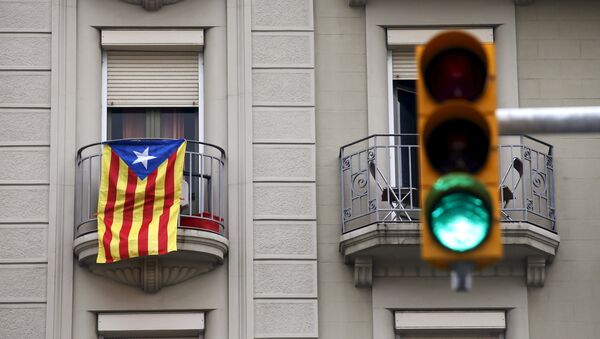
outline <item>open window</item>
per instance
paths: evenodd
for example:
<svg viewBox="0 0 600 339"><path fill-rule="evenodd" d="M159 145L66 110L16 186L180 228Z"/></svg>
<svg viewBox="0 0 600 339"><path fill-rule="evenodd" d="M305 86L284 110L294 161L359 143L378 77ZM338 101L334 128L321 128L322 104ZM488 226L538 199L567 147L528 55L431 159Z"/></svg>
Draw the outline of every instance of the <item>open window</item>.
<svg viewBox="0 0 600 339"><path fill-rule="evenodd" d="M191 217L182 217L180 225L221 232L223 210L220 194L215 194L222 182L223 164L221 150L204 143L204 111L203 30L102 30L103 66L103 140L151 138L188 139L181 196L181 213Z"/></svg>
<svg viewBox="0 0 600 339"><path fill-rule="evenodd" d="M397 198L404 201L404 208L411 209L418 207L418 194L417 190L419 186L417 119L416 93L417 67L415 60L415 51L417 45L423 44L440 31L439 29L390 29L387 32L388 60L388 132L391 136L389 142L390 148L389 181ZM493 30L489 28L470 28L465 30L474 35L484 42L493 42Z"/></svg>

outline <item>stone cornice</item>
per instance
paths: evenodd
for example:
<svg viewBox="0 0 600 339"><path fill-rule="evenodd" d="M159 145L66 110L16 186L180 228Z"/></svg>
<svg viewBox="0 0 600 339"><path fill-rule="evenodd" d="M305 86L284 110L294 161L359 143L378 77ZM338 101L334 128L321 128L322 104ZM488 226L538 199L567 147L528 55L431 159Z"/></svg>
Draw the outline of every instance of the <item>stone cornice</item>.
<svg viewBox="0 0 600 339"><path fill-rule="evenodd" d="M385 262L399 257L412 266L419 260L418 247L420 243L419 223L380 223L371 225L343 234L340 239L340 251L344 256L345 262L354 265L355 286L360 287L371 287L375 261ZM503 276L504 271L521 270L525 276L528 286L537 287L543 286L545 279L545 265L552 262L560 243L560 237L556 234L547 230L528 223L518 222L506 222L501 224L505 254L505 259L510 262L520 263L517 268L511 267L485 271L484 274ZM514 276L514 272L509 275Z"/></svg>

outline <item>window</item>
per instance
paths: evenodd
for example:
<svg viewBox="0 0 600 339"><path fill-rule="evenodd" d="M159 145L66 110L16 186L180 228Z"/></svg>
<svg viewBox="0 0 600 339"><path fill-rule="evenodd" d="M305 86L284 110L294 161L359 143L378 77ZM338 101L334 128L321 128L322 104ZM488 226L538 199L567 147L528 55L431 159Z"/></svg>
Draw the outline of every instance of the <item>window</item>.
<svg viewBox="0 0 600 339"><path fill-rule="evenodd" d="M397 339L504 339L504 335L506 328L506 319L505 312L500 310L497 311L488 310L484 311L395 311L395 330Z"/></svg>
<svg viewBox="0 0 600 339"><path fill-rule="evenodd" d="M417 66L415 60L415 50L417 45L423 44L440 31L437 29L387 29L388 61L389 113L389 134L399 134L416 133L416 99L415 88L417 76ZM463 29L474 35L483 42L493 42L493 30L490 28L483 28L479 29Z"/></svg>
<svg viewBox="0 0 600 339"><path fill-rule="evenodd" d="M203 39L203 30L171 30L167 31L155 30L103 30L102 34L103 60L103 135L105 139L138 138L185 138L189 140L203 141L203 59L202 55Z"/></svg>
<svg viewBox="0 0 600 339"><path fill-rule="evenodd" d="M391 138L390 144L395 145L390 155L390 170L391 176L390 181L393 187L399 187L400 192L404 191L408 192L413 191L419 186L418 171L418 158L417 147L412 147L418 144L417 132L416 99L417 66L415 60L415 50L417 45L424 43L440 31L435 29L387 29L388 58L388 91L389 95L388 112L388 133L398 135ZM478 37L481 41L488 42L493 41L493 30L489 27L479 29L465 29L470 33Z"/></svg>
<svg viewBox="0 0 600 339"><path fill-rule="evenodd" d="M181 210L183 214L189 215L220 218L222 214L220 202L213 199L214 183L219 183L221 164L218 159L209 155L206 147L199 142L204 142L203 55L204 32L200 30L103 30L101 42L103 50L102 72L103 76L103 140L139 138L184 138L188 140L181 197Z"/></svg>

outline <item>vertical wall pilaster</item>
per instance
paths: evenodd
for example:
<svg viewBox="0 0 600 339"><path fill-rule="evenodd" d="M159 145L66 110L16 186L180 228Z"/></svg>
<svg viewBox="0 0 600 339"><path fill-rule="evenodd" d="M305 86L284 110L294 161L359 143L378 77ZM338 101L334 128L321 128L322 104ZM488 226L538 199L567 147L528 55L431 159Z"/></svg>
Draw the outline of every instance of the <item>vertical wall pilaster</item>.
<svg viewBox="0 0 600 339"><path fill-rule="evenodd" d="M312 0L252 0L251 58L252 72L252 132L253 232L248 235L253 237L253 322L255 338L275 338L279 337L312 338L318 337L316 209L315 110L314 31Z"/></svg>
<svg viewBox="0 0 600 339"><path fill-rule="evenodd" d="M50 153L48 162L49 170L49 214L48 243L48 261L46 338L55 338L68 339L72 337L73 258L74 192L76 137L76 18L77 0L52 0L51 24L52 22L51 83Z"/></svg>

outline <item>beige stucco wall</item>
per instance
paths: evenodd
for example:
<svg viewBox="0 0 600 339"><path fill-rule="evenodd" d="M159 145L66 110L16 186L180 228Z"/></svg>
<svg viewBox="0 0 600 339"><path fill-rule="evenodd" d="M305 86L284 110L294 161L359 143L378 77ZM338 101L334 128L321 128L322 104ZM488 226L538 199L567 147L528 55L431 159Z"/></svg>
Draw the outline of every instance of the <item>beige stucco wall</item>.
<svg viewBox="0 0 600 339"><path fill-rule="evenodd" d="M50 224L49 203L50 181L51 111L52 21L51 2L7 1L0 3L0 164L0 286L0 338L28 337L33 338L44 338L47 332L47 285L49 254L49 230L56 227L55 223Z"/></svg>
<svg viewBox="0 0 600 339"><path fill-rule="evenodd" d="M199 1L185 1L176 5L166 6L155 12L146 11L141 7L117 1L78 0L77 13L77 147L101 141L102 95L100 28L141 28L139 27L164 28L205 28L204 64L205 140L227 149L227 111L226 100L227 84L224 76L226 72L226 3L217 0ZM96 338L96 312L109 311L192 310L206 310L206 338L223 338L227 336L228 293L227 262L214 270L174 286L166 287L154 294L148 294L135 287L130 287L93 274L84 267L76 266L74 274L73 338Z"/></svg>
<svg viewBox="0 0 600 339"><path fill-rule="evenodd" d="M558 228L562 240L554 263L548 267L546 285L542 288L530 288L528 292L529 306L530 338L600 338L599 312L600 297L600 231L598 227L600 195L600 152L600 138L598 134L584 135L538 136L555 146L555 168ZM600 23L599 19L600 3L593 1L569 1L537 0L532 6L516 7L520 104L524 107L600 105Z"/></svg>

